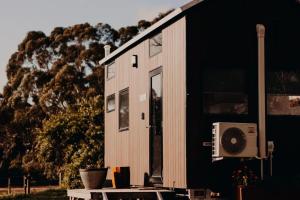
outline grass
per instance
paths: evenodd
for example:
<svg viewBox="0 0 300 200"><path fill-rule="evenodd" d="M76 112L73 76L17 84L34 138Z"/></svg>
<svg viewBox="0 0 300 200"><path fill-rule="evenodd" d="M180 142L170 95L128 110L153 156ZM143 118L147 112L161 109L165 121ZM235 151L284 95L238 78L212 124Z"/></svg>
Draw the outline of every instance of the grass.
<svg viewBox="0 0 300 200"><path fill-rule="evenodd" d="M21 194L13 196L10 196L0 197L0 200L68 200L68 199L67 195L66 190L56 190L50 189L52 190L48 190L28 195Z"/></svg>

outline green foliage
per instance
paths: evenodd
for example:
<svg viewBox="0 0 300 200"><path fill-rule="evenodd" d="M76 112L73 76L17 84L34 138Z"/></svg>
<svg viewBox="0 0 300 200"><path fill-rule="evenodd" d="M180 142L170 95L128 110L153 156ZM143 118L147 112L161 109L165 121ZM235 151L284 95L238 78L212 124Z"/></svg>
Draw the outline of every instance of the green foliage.
<svg viewBox="0 0 300 200"><path fill-rule="evenodd" d="M119 29L120 39L120 41L121 45L122 45L128 41L133 37L138 34L138 27L134 26L130 26L126 27L123 27Z"/></svg>
<svg viewBox="0 0 300 200"><path fill-rule="evenodd" d="M88 100L82 99L79 101L74 106L67 108L66 112L62 112L51 116L48 120L44 120L41 128L37 130L36 151L35 153L38 161L43 164L42 165L48 178L54 178L59 172L63 172L64 176L63 181L66 187L75 187L79 185L80 181L78 181L79 168L84 167L89 164L93 164L103 167L104 148L103 119L103 102L99 95Z"/></svg>
<svg viewBox="0 0 300 200"><path fill-rule="evenodd" d="M8 82L4 89L3 93L0 97L0 171L10 171L17 168L26 173L38 169L43 169L35 159L34 151L36 138L35 132L36 128L41 128L43 120L48 119L51 115L64 112L81 98L92 98L103 94L104 87L103 76L103 68L97 65L98 61L104 56L103 45L109 42L114 48L114 43L117 39L117 32L108 25L104 24L99 24L93 27L87 23L65 28L55 28L49 37L41 32L30 31L20 45L17 52L12 55L7 65L7 70Z"/></svg>
<svg viewBox="0 0 300 200"><path fill-rule="evenodd" d="M169 14L175 10L173 9L171 9L165 12L159 13L158 16L151 21L151 24L154 24Z"/></svg>

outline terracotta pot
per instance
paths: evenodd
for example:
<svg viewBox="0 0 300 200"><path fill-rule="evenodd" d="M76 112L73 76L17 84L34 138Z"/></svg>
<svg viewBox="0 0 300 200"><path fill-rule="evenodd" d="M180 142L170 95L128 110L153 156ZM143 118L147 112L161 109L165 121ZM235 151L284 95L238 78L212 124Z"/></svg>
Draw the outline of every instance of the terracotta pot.
<svg viewBox="0 0 300 200"><path fill-rule="evenodd" d="M86 190L87 189L101 189L106 179L107 173L108 168L101 168L97 169L79 169L82 182Z"/></svg>

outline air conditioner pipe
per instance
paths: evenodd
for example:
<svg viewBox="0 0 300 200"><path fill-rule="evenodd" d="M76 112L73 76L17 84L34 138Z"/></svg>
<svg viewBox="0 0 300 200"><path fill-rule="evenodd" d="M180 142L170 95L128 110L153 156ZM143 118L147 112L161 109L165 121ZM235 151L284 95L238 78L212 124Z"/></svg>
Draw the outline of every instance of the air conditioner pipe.
<svg viewBox="0 0 300 200"><path fill-rule="evenodd" d="M266 111L265 90L265 26L261 24L257 24L256 28L258 41L258 119L259 149L259 156L261 160L261 179L263 180L264 176L264 172L263 161L266 157Z"/></svg>

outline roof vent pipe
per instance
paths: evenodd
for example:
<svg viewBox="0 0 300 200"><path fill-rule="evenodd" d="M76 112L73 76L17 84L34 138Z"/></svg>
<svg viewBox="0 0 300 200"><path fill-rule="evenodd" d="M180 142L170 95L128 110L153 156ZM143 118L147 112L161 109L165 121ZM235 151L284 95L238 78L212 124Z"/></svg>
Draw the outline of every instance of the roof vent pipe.
<svg viewBox="0 0 300 200"><path fill-rule="evenodd" d="M105 57L107 57L110 53L111 46L109 45L105 45L104 47Z"/></svg>

